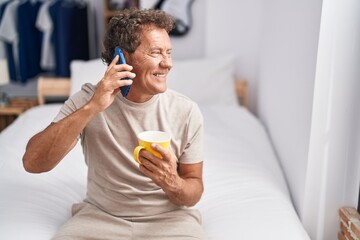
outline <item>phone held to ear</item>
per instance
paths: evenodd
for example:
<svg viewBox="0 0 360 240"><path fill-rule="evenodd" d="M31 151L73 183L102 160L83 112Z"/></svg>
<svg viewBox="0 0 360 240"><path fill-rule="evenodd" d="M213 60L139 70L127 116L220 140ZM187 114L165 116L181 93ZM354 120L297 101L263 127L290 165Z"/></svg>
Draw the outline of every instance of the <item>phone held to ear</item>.
<svg viewBox="0 0 360 240"><path fill-rule="evenodd" d="M117 47L116 48L113 56L113 60L117 55L119 55L119 59L117 63L118 64L126 64L125 58L121 48ZM120 87L120 90L123 96L126 97L130 91L131 85L126 85L128 86L124 86ZM126 80L131 78L122 78L122 80Z"/></svg>

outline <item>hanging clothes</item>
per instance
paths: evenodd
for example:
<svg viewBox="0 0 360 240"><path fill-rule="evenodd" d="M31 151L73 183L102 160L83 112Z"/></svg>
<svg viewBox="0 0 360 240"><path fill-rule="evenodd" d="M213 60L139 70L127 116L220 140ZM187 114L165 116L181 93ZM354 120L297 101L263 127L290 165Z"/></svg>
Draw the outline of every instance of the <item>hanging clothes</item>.
<svg viewBox="0 0 360 240"><path fill-rule="evenodd" d="M42 39L42 33L35 26L37 15L41 5L41 2L37 1L26 1L18 6L17 11L18 21L19 45L19 62L20 82L25 83L28 79L38 75L42 71L40 67L40 62Z"/></svg>
<svg viewBox="0 0 360 240"><path fill-rule="evenodd" d="M49 7L56 1L52 0L47 0L40 7L36 21L36 26L39 30L43 32L43 39L41 49L41 57L40 64L41 68L47 71L54 71L56 66L55 59L55 53L54 46L51 40L51 36L53 31L53 23L50 16L49 11Z"/></svg>
<svg viewBox="0 0 360 240"><path fill-rule="evenodd" d="M80 0L11 0L4 3L0 4L0 38L5 43L5 53L8 64L9 75L12 80L24 83L30 78L35 77L45 70L53 72L55 76L64 77L70 77L70 62L76 59L85 60L89 60L89 47L88 14L87 2Z"/></svg>
<svg viewBox="0 0 360 240"><path fill-rule="evenodd" d="M0 85L4 85L9 83L10 79L9 69L8 66L8 61L6 57L6 46L8 44L1 40L1 37L0 40ZM0 4L0 25L6 7L10 0L5 0L7 1L2 1Z"/></svg>
<svg viewBox="0 0 360 240"><path fill-rule="evenodd" d="M55 53L56 67L55 72L57 76L66 77L70 77L70 62L76 59L85 60L89 60L89 47L88 34L87 11L87 6L84 2L65 0L59 0L49 7L49 11L54 27L51 39L53 41L55 49Z"/></svg>
<svg viewBox="0 0 360 240"><path fill-rule="evenodd" d="M89 47L89 58L92 59L99 58L100 56L101 50L101 46L102 46L99 40L101 39L100 30L103 25L103 21L99 21L101 22L101 26L99 27L97 19L103 19L103 12L98 9L103 6L103 2L101 1L85 0L87 5L88 12L87 13L88 31L89 35L88 37L89 43L88 41Z"/></svg>
<svg viewBox="0 0 360 240"><path fill-rule="evenodd" d="M0 37L0 59L4 59L6 57L5 50L5 44L1 39ZM6 0L8 1L0 2L0 24L2 19L2 18L5 8L7 4L8 2L9 4L9 0Z"/></svg>
<svg viewBox="0 0 360 240"><path fill-rule="evenodd" d="M0 7L3 11L0 26L0 37L5 44L5 50L8 66L9 74L11 81L16 81L19 79L18 66L18 61L19 57L18 52L18 43L17 20L17 8L20 3L20 0L16 0L12 1L6 2Z"/></svg>

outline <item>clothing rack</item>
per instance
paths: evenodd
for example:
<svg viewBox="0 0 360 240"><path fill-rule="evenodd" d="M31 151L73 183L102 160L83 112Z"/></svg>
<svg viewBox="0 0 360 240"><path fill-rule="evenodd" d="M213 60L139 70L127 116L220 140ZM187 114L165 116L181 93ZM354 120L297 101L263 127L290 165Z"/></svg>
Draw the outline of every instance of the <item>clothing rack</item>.
<svg viewBox="0 0 360 240"><path fill-rule="evenodd" d="M57 77L70 77L70 62L75 59L88 60L89 56L88 10L86 1L78 0L49 0L45 1L35 0L10 0L0 3L0 40L5 47L4 56L0 56L1 58L5 57L7 61L9 76L11 81L25 83L31 78L45 72Z"/></svg>

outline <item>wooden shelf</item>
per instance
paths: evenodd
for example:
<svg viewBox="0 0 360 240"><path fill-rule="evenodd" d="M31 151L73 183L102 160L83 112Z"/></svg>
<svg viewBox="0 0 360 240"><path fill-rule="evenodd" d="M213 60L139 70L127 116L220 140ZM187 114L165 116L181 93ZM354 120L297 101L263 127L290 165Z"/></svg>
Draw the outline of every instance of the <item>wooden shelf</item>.
<svg viewBox="0 0 360 240"><path fill-rule="evenodd" d="M14 98L10 100L9 104L0 107L0 131L1 131L13 122L16 118L17 117L28 109L37 105L38 105L38 103L37 99L33 98Z"/></svg>

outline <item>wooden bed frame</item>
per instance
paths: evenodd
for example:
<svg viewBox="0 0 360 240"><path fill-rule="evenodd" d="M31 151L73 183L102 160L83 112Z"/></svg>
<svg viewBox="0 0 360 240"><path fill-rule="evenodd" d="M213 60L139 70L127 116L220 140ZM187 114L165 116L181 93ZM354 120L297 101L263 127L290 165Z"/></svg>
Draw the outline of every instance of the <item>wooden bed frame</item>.
<svg viewBox="0 0 360 240"><path fill-rule="evenodd" d="M69 78L44 77L39 77L37 90L38 102L40 104L44 104L47 97L68 97L70 93L71 82ZM239 104L244 107L248 109L248 84L247 80L235 80L235 89Z"/></svg>

